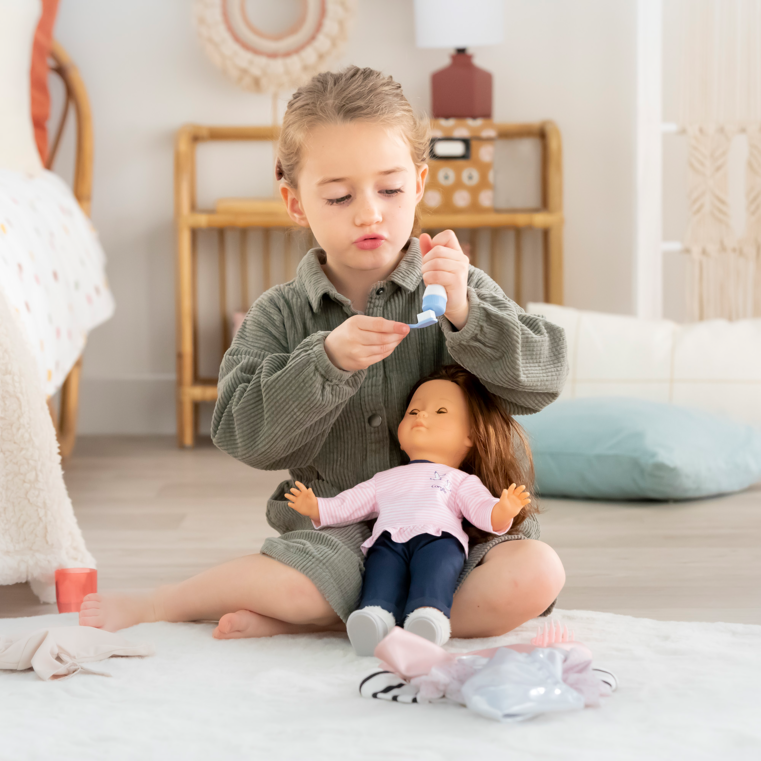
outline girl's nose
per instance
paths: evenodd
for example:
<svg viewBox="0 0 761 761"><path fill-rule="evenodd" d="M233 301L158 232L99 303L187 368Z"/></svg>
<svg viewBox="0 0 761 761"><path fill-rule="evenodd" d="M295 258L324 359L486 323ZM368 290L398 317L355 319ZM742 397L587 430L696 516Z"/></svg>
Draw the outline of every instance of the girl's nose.
<svg viewBox="0 0 761 761"><path fill-rule="evenodd" d="M364 198L360 197L357 206L357 214L355 222L358 226L368 226L382 221L382 217L376 200L372 198Z"/></svg>

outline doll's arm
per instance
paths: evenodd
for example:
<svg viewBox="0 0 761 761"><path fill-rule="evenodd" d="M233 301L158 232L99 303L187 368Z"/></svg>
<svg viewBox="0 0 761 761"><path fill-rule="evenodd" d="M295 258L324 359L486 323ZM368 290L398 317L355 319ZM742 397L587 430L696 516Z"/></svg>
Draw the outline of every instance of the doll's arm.
<svg viewBox="0 0 761 761"><path fill-rule="evenodd" d="M459 486L455 495L456 505L464 517L468 519L474 526L488 532L496 534L504 534L509 530L515 517L525 505L530 503L529 495L524 486L518 487L514 484L508 489L503 490L502 496L497 501L476 475L469 475Z"/></svg>
<svg viewBox="0 0 761 761"><path fill-rule="evenodd" d="M346 525L377 517L376 491L374 479L370 479L342 492L334 498L318 498L300 482L296 482L298 488L291 488L291 494L284 495L293 509L311 518L315 528Z"/></svg>
<svg viewBox="0 0 761 761"><path fill-rule="evenodd" d="M291 493L283 494L291 507L299 513L308 517L313 521L313 524L320 525L320 515L318 503L318 499L311 488L307 488L304 484L299 481L295 481L295 487L291 489Z"/></svg>
<svg viewBox="0 0 761 761"><path fill-rule="evenodd" d="M513 483L508 489L504 489L499 500L492 510L491 516L492 532L497 534L503 533L509 529L514 519L522 509L531 502L529 493L522 484L520 487Z"/></svg>

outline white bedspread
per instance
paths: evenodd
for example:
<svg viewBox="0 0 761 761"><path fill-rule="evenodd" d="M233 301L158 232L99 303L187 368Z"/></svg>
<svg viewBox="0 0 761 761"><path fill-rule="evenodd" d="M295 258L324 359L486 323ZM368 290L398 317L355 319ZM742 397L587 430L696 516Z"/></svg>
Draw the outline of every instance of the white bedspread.
<svg viewBox="0 0 761 761"><path fill-rule="evenodd" d="M38 368L41 384L47 397L55 393L83 351L88 332L109 318L114 312L114 301L105 276L105 257L91 222L81 210L69 187L54 173L46 171L36 177L0 169L0 285L9 305L19 316Z"/></svg>

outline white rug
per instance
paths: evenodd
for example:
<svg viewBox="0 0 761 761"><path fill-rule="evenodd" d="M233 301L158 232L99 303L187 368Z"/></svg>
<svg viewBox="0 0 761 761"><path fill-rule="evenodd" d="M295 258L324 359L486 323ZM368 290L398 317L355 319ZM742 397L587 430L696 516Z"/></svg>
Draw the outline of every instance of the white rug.
<svg viewBox="0 0 761 761"><path fill-rule="evenodd" d="M214 641L210 624L145 624L123 631L125 638L154 643L158 654L147 658L114 658L91 665L112 674L112 678L79 674L61 682L43 682L32 672L0 672L0 758L17 761L153 759L296 759L312 761L323 759L414 759L422 761L445 759L599 759L604 761L669 759L755 761L761 758L761 626L717 623L671 623L586 611L557 611L553 616L576 630L576 638L591 647L597 665L611 669L619 678L619 690L598 709L542 717L522 724L497 724L454 705L404 705L360 698L357 685L378 661L354 656L346 637L336 634L285 636L255 640ZM0 636L56 625L76 625L76 613L20 619L0 619ZM486 640L454 640L449 646L454 652L530 640L536 624L528 624L505 637Z"/></svg>

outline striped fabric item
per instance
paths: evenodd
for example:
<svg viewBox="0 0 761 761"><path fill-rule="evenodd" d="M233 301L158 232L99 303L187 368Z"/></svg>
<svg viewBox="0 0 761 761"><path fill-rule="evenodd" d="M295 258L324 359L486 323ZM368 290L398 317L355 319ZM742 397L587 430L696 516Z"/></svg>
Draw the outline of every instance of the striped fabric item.
<svg viewBox="0 0 761 761"><path fill-rule="evenodd" d="M491 521L492 510L498 501L483 484L478 477L448 466L426 461L414 461L409 464L384 471L332 498L318 498L320 525L314 524L316 528L351 524L377 517L371 537L364 542L362 549L364 555L383 532L388 531L395 542L403 543L423 533L439 536L446 531L462 543L466 556L468 551L468 538L462 527L463 518L484 531L505 534L509 527L501 532L493 532Z"/></svg>
<svg viewBox="0 0 761 761"><path fill-rule="evenodd" d="M362 697L371 698L403 703L418 703L417 695L420 688L411 684L392 672L386 671L378 671L371 674L362 680L359 690Z"/></svg>

